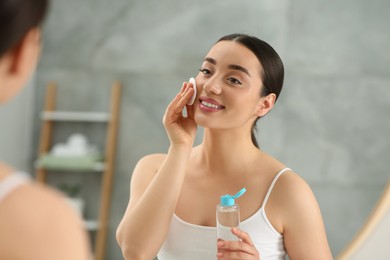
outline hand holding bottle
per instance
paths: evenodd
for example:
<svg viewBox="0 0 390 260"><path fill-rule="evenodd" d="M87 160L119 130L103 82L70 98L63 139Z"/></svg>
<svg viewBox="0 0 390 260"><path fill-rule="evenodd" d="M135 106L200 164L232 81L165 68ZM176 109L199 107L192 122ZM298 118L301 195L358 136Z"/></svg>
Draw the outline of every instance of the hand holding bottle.
<svg viewBox="0 0 390 260"><path fill-rule="evenodd" d="M258 260L260 259L260 255L252 241L249 234L237 228L232 228L231 231L240 241L229 241L218 239L217 246L217 258L225 260L234 259L248 259Z"/></svg>
<svg viewBox="0 0 390 260"><path fill-rule="evenodd" d="M220 197L220 205L217 205L217 214L216 212L217 222L217 255L218 259L259 259L259 254L248 233L241 231L238 227L240 223L240 209L239 205L235 203L235 199L241 197L246 191L245 187L234 195L227 194Z"/></svg>

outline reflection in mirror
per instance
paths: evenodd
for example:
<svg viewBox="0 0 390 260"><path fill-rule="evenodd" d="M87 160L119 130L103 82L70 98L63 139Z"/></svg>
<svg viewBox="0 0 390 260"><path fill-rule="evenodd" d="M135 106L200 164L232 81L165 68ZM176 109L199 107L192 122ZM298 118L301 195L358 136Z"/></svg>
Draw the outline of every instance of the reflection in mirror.
<svg viewBox="0 0 390 260"><path fill-rule="evenodd" d="M381 197L378 201L376 206L364 225L351 242L340 255L337 259L342 260L346 260L351 259L355 260L378 259L390 259L390 252L388 248L390 237L390 180Z"/></svg>
<svg viewBox="0 0 390 260"><path fill-rule="evenodd" d="M107 233L107 259L121 259L122 255L115 239L115 231L127 207L131 174L138 160L151 152L166 151L168 144L165 131L161 123L165 108L183 81L196 74L205 53L218 36L238 31L248 33L265 39L279 51L286 67L285 86L278 105L259 125L258 135L262 149L277 158L302 176L313 189L322 212L332 253L335 257L347 246L364 223L381 194L388 177L390 146L390 123L387 119L390 111L389 67L390 59L388 48L390 37L388 30L390 1L381 0L363 1L329 1L325 0L279 1L215 1L206 5L201 1L144 1L124 0L102 1L67 1L53 0L42 34L43 48L34 86L15 99L17 110L0 111L2 142L0 146L0 157L23 170L33 173L38 146L40 122L39 114L43 106L46 86L49 81L58 81L69 101L58 105L65 107L80 103L97 111L104 106L109 92L103 86L109 86L115 78L123 83L120 126L113 194ZM97 174L91 177L96 179L81 189L87 201L97 201L97 188L99 183ZM99 210L92 202L85 205L85 214L92 215ZM104 134L95 129L89 133L98 141L104 143ZM64 141L68 135L63 133Z"/></svg>

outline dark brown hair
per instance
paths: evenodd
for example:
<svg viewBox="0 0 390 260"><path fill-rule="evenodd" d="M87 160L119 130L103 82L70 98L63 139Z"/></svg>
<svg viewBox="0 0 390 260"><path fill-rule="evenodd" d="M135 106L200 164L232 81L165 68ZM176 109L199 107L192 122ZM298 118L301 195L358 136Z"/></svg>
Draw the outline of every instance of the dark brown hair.
<svg viewBox="0 0 390 260"><path fill-rule="evenodd" d="M276 99L278 98L281 92L283 86L284 76L284 67L281 59L277 53L269 44L264 41L252 36L245 34L239 34L231 34L221 38L216 42L225 41L233 41L238 43L244 46L250 50L255 54L259 61L263 69L260 76L263 86L261 91L260 96L265 96L272 93L276 94ZM255 146L259 147L258 143L256 139L256 125L258 118L252 126L251 133L252 141Z"/></svg>
<svg viewBox="0 0 390 260"><path fill-rule="evenodd" d="M0 3L0 58L9 50L16 46L21 41L28 31L35 27L38 27L42 22L48 8L48 0L1 0Z"/></svg>

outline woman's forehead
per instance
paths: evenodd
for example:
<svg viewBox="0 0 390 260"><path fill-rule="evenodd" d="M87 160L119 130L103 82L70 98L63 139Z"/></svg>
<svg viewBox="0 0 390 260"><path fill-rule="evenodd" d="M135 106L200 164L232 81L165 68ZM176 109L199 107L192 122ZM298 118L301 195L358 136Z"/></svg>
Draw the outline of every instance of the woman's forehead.
<svg viewBox="0 0 390 260"><path fill-rule="evenodd" d="M232 41L220 41L214 45L206 56L205 60L209 58L213 59L216 63L216 65L229 65L233 64L241 66L251 71L257 71L261 70L261 65L255 54L249 49L243 45L239 43Z"/></svg>

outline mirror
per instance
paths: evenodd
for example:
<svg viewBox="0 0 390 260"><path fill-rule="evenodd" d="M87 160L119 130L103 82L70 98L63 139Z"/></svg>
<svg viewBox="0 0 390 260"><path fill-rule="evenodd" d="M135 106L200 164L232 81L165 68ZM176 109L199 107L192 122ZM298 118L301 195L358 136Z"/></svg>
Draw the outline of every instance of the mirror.
<svg viewBox="0 0 390 260"><path fill-rule="evenodd" d="M25 130L32 134L26 143L32 140L32 148L21 153L32 161L20 163L33 172L32 160L37 150L39 121L38 114L43 105L44 92L48 82L56 81L70 98L59 106L71 106L77 101L81 108L97 110L108 93L102 86L109 86L115 78L123 83L121 114L114 182L106 253L107 259L121 259L121 253L115 241L115 231L127 205L131 173L137 161L146 154L166 151L168 143L161 121L166 106L184 81L196 73L208 48L223 34L235 32L244 32L256 35L270 42L281 55L286 71L284 90L273 111L259 122L259 138L262 149L274 156L307 180L316 195L322 211L333 256L338 255L351 240L363 224L380 196L389 177L388 167L390 121L386 119L390 110L389 70L390 56L388 49L390 36L387 32L389 2L380 0L356 2L302 1L217 1L206 4L202 2L158 1L153 2L116 0L108 2L72 1L54 1L44 28L42 58L36 74L35 96L28 98L35 103L33 123ZM95 196L93 189L85 195L92 200ZM88 201L85 210L94 212L96 208L88 208Z"/></svg>

